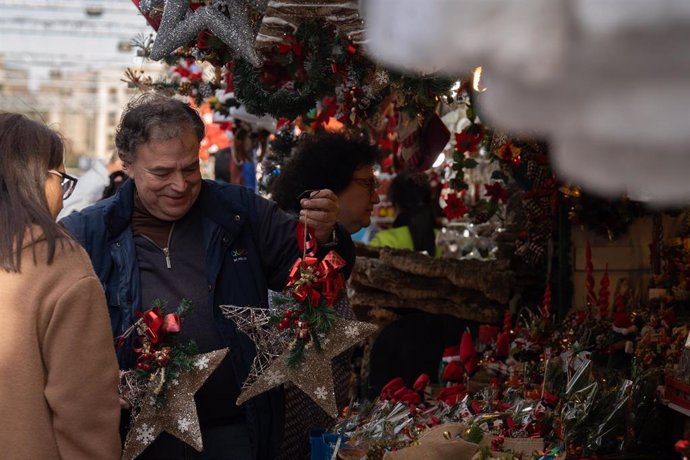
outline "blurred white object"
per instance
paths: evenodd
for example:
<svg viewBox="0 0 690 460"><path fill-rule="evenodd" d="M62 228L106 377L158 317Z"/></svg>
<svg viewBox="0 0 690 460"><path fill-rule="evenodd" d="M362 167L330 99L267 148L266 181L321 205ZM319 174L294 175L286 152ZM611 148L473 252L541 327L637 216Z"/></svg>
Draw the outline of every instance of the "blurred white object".
<svg viewBox="0 0 690 460"><path fill-rule="evenodd" d="M468 73L476 67L485 65L489 62L500 62L504 71L526 74L529 79L540 80L555 77L564 49L567 44L565 2L560 0L362 0L359 5L366 24L366 49L376 59L389 66L404 70L417 70L426 73L438 71L455 76L461 73Z"/></svg>
<svg viewBox="0 0 690 460"><path fill-rule="evenodd" d="M253 114L248 113L244 105L237 107L230 107L228 116L223 116L216 112L213 115L213 122L231 121L235 119L243 121L255 128L264 129L270 132L274 132L276 130L277 120L269 115L265 115L260 117Z"/></svg>
<svg viewBox="0 0 690 460"><path fill-rule="evenodd" d="M368 52L384 63L407 69L434 69L450 75L467 74L477 65L483 66L482 86L488 89L477 96L480 114L489 125L517 134L546 135L551 142L555 168L560 175L591 190L610 195L628 193L631 197L664 203L690 202L690 51L690 2L685 0L471 0L369 0L362 2L362 12L367 24Z"/></svg>

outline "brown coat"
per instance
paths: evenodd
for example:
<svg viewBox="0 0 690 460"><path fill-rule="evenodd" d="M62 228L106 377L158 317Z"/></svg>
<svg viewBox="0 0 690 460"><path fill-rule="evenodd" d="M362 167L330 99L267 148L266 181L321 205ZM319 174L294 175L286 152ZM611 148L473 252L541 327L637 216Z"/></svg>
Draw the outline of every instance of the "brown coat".
<svg viewBox="0 0 690 460"><path fill-rule="evenodd" d="M27 244L22 252L21 273L10 273L0 270L0 417L0 456L4 459L57 459L74 460L118 459L120 455L120 440L118 430L120 412L117 393L118 371L104 294L86 253L78 244L63 239L58 241L53 265L46 265L47 244L45 240L35 243L38 265L34 264L32 246Z"/></svg>

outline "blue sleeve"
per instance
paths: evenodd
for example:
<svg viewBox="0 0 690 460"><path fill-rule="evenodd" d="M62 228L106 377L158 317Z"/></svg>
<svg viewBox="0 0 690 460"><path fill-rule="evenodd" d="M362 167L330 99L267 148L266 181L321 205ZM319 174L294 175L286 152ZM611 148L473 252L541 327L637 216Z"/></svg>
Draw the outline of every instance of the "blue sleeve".
<svg viewBox="0 0 690 460"><path fill-rule="evenodd" d="M289 271L295 262L301 255L297 242L296 228L297 224L297 219L279 208L275 203L255 195L255 205L257 220L255 227L255 235L261 256L262 265L267 278L269 288L275 291L282 291L286 284ZM354 261L354 246L349 234L339 224L336 230L338 245L334 248L320 248L316 256L323 257L330 249L334 249L346 260L347 264L343 271L346 276L350 274Z"/></svg>

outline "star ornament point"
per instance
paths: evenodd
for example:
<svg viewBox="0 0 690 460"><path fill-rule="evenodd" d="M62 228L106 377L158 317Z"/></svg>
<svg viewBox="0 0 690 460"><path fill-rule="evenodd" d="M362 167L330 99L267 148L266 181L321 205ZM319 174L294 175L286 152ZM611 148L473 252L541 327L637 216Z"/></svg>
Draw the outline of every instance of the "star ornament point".
<svg viewBox="0 0 690 460"><path fill-rule="evenodd" d="M178 48L189 43L197 37L198 33L207 30L212 33L232 50L237 55L257 67L261 65L261 60L253 45L255 39L251 24L249 6L241 0L227 0L228 9L231 15L227 16L212 5L203 6L188 14L190 8L189 0L166 0L162 18L151 52L151 59L156 60L161 60Z"/></svg>
<svg viewBox="0 0 690 460"><path fill-rule="evenodd" d="M377 326L368 323L337 318L331 329L326 336L328 343L322 341L323 348L321 352L312 349L305 353L305 360L300 366L294 369L287 365L289 349L273 361L268 369L261 373L253 383L243 389L237 401L238 405L260 394L284 383L291 382L299 388L331 416L335 418L338 414L334 391L332 364L332 359L377 331Z"/></svg>

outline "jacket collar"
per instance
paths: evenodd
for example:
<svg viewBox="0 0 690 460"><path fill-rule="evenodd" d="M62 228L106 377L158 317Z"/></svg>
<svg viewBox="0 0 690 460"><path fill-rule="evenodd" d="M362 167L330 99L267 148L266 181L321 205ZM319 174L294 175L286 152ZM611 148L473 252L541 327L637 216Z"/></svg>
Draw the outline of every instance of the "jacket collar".
<svg viewBox="0 0 690 460"><path fill-rule="evenodd" d="M249 212L248 200L245 198L242 187L226 184L219 184L213 181L203 180L200 193L193 207L200 211L201 215L230 231L240 228L247 219ZM131 225L131 220L134 208L134 196L135 188L134 183L131 179L127 179L114 196L105 205L104 215L106 224L110 231L110 235L118 235Z"/></svg>

